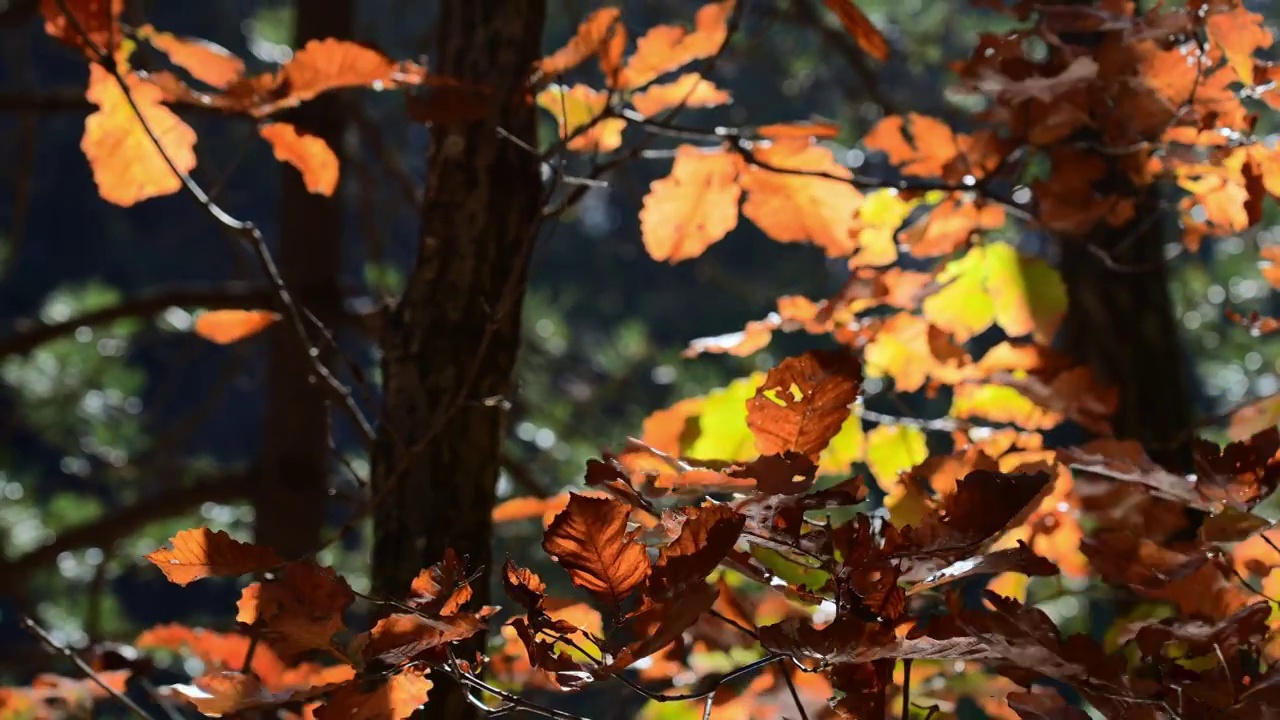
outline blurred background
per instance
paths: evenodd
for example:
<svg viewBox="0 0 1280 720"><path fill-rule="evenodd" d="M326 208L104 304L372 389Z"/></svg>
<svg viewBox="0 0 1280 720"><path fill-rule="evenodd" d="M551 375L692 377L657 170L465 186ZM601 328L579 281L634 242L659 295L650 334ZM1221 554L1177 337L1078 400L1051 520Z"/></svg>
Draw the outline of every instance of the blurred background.
<svg viewBox="0 0 1280 720"><path fill-rule="evenodd" d="M49 659L16 620L29 612L67 644L130 639L144 629L169 620L228 630L239 585L228 580L179 589L140 560L178 530L202 524L250 538L256 514L233 479L274 439L267 368L273 347L269 334L224 348L188 332L206 297L265 292L254 264L181 194L122 209L101 201L79 145L85 114L86 63L44 35L36 17L0 31L0 684L24 682ZM779 294L825 295L839 288L849 271L814 247L772 243L746 222L699 259L672 266L651 261L641 246L637 213L649 182L668 173L669 160L640 160L623 166L542 234L534 260L501 497L554 492L580 481L585 461L621 444L652 411L770 365L809 340L787 337L749 358L679 356L691 339L734 331L772 311ZM852 167L865 161L855 142L881 116L904 109L956 119L966 109L948 101L948 62L966 56L978 33L1000 22L958 1L859 0L896 49L891 62L874 66L858 54L832 17L808 0L756 0L748 4L743 29L711 77L735 98L727 108L687 112L681 119L706 126L825 119L843 128L837 144ZM348 318L335 327L345 361L342 374L367 412L376 412L377 359L358 319L397 291L412 260L428 131L407 119L402 96L362 92L351 97L342 142L340 285ZM1177 256L1172 291L1184 329L1184 362L1195 371L1197 414L1207 415L1280 388L1280 339L1260 343L1221 317L1224 302L1279 313L1255 302L1269 293L1257 276L1254 238L1235 237ZM232 214L259 224L271 244L281 242L283 169L248 121L182 110L199 135L197 177ZM129 0L126 19L223 44L260 72L288 59L296 46L294 4L269 0L181 3ZM348 37L377 46L394 58L430 57L435 3L371 0L358 3ZM337 422L331 460L333 493L325 525L339 527L356 509L368 463L351 429ZM630 28L690 20L697 3L656 0L620 0ZM366 590L367 529L326 550L319 561L337 567L357 590ZM537 520L500 525L496 553L540 569ZM559 48L596 4L583 0L551 0L545 48ZM91 325L58 324L139 297L145 312ZM1249 2L1275 24L1280 8L1272 2ZM1260 233L1280 233L1271 207ZM555 121L543 114L543 138L555 137Z"/></svg>

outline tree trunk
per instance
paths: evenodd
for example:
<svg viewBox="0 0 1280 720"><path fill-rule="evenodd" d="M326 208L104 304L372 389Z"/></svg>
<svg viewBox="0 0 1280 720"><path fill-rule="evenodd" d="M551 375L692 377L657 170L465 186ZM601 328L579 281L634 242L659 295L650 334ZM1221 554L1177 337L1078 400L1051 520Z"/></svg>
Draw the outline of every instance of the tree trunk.
<svg viewBox="0 0 1280 720"><path fill-rule="evenodd" d="M325 385L315 375L308 348L290 327L280 326L272 332L267 379L267 401L262 449L263 481L254 494L256 541L271 546L284 557L297 557L316 549L323 528L329 487L330 456L330 416ZM297 169L282 163L281 242L276 255L283 278L299 307L309 311L328 328L341 319L340 273L343 220L339 196L328 197L308 192ZM353 1L335 0L326 3L298 2L294 34L299 47L312 39L350 37L353 25ZM339 155L346 125L339 97L327 93L299 107L286 118L301 132L319 136ZM329 363L333 351L322 342L316 342L321 361Z"/></svg>
<svg viewBox="0 0 1280 720"><path fill-rule="evenodd" d="M1193 402L1185 374L1164 253L1167 211L1161 209L1159 186L1146 188L1132 224L1119 228L1099 228L1097 233L1088 237L1066 239L1063 243L1062 272L1068 288L1069 308L1064 327L1065 347L1077 360L1089 366L1101 380L1117 388L1120 399L1114 423L1117 436L1140 441L1152 458L1173 472L1192 472L1188 429L1192 423Z"/></svg>
<svg viewBox="0 0 1280 720"><path fill-rule="evenodd" d="M433 72L488 89L489 110L484 120L433 128L417 260L402 297L389 318L383 341L383 410L373 461L373 491L378 500L374 518L373 587L378 595L402 597L418 570L439 560L446 548L454 548L483 579L492 573L490 512L493 506L505 412L501 398L508 393L519 340L521 303L530 252L540 216L541 182L537 158L498 130L535 146L535 111L524 83L539 54L546 0L443 0L437 35L439 60ZM432 692L427 714L434 719L472 717L475 713L452 683L441 677ZM488 580L479 580L474 587L477 602L488 601Z"/></svg>

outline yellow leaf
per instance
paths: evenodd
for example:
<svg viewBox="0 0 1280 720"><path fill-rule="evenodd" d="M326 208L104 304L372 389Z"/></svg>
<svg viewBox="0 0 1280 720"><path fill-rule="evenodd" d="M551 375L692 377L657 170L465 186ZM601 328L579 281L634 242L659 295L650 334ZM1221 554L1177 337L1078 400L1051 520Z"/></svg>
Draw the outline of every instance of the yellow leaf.
<svg viewBox="0 0 1280 720"><path fill-rule="evenodd" d="M1059 274L1042 260L1020 257L1012 246L1002 243L992 243L970 249L965 256L949 263L937 277L945 286L922 303L923 315L936 326L951 333L960 342L964 342L997 323L1012 338L1031 334L1038 343L1047 344L1056 332L1066 311L1066 290Z"/></svg>
<svg viewBox="0 0 1280 720"><path fill-rule="evenodd" d="M653 259L673 263L696 257L736 227L738 220L738 204L741 193L737 180L741 162L740 157L722 149L712 152L705 152L693 146L683 145L678 150L669 176L652 183L639 215L644 246Z"/></svg>
<svg viewBox="0 0 1280 720"><path fill-rule="evenodd" d="M230 344L256 334L280 319L280 314L263 310L230 310L208 311L201 313L194 322L193 330L197 335L217 344Z"/></svg>
<svg viewBox="0 0 1280 720"><path fill-rule="evenodd" d="M538 104L555 118L559 127L558 134L563 139L570 139L565 147L576 152L611 152L621 146L621 135L626 123L624 119L613 117L596 120L606 112L609 94L581 84L569 88L562 85L553 84L540 91L536 99Z"/></svg>
<svg viewBox="0 0 1280 720"><path fill-rule="evenodd" d="M97 110L86 118L81 147L91 167L101 198L124 208L147 199L174 193L182 188L182 181L165 160L166 155L180 173L190 172L197 164L195 152L196 134L188 125L161 103L163 91L131 73L125 77L130 93L126 95L113 75L98 64L90 65L90 79L85 99L97 106ZM164 150L163 156L150 135L155 136ZM137 113L129 102L130 96L138 107Z"/></svg>
<svg viewBox="0 0 1280 720"><path fill-rule="evenodd" d="M323 138L307 134L300 134L292 124L280 122L263 124L259 129L260 135L271 144L275 157L294 166L300 173L309 192L331 197L337 186L339 178L339 160Z"/></svg>
<svg viewBox="0 0 1280 720"><path fill-rule="evenodd" d="M983 418L992 422L1013 424L1027 430L1043 430L1053 428L1064 420L1063 415L1040 406L1013 387L995 384L964 384L956 386L952 402L951 415L960 418Z"/></svg>
<svg viewBox="0 0 1280 720"><path fill-rule="evenodd" d="M915 467L927 457L926 439L922 430L914 426L881 424L866 433L866 463L877 483L890 497L900 497L904 492L899 476Z"/></svg>
<svg viewBox="0 0 1280 720"><path fill-rule="evenodd" d="M825 475L843 475L851 472L853 464L862 460L865 452L865 438L860 417L852 412L842 425L840 430L831 440L819 458L819 473Z"/></svg>

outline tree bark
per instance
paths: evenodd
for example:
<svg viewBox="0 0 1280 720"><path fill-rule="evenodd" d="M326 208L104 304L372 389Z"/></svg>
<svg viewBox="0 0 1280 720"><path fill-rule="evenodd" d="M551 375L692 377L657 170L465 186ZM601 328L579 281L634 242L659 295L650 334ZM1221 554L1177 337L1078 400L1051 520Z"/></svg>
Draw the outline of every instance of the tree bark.
<svg viewBox="0 0 1280 720"><path fill-rule="evenodd" d="M272 331L267 378L267 395L262 454L263 481L254 494L256 541L272 547L284 557L297 557L315 549L323 529L329 488L330 460L330 417L325 386L315 375L309 345L283 323ZM342 210L337 191L332 198L310 193L298 171L282 163L281 242L276 255L283 278L299 307L307 310L327 327L334 327L342 313L339 281L341 269ZM297 3L294 39L299 46L312 39L351 37L354 5L351 0ZM300 107L286 118L301 132L320 137L339 155L346 123L339 97L326 93ZM323 342L311 344L321 352L320 361L329 363L333 351Z"/></svg>
<svg viewBox="0 0 1280 720"><path fill-rule="evenodd" d="M378 595L402 597L418 570L439 560L447 548L454 548L483 579L493 571L491 514L506 412L501 398L508 394L519 341L521 300L539 214L542 188L537 157L498 131L535 146L535 111L524 83L540 50L546 0L443 0L437 33L438 60L434 72L488 89L489 111L483 120L433 128L417 258L402 298L391 313L383 338L383 408L373 461L373 491L378 503L374 514L373 589ZM455 685L441 677L432 690L427 715L437 718L465 718L476 714ZM474 586L477 602L489 600L487 579Z"/></svg>

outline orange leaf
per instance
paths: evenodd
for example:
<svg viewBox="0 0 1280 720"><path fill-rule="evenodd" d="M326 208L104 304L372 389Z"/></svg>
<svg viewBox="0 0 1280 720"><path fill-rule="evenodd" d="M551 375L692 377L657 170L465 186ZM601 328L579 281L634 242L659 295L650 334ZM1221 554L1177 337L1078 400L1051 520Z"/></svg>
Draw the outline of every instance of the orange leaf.
<svg viewBox="0 0 1280 720"><path fill-rule="evenodd" d="M871 22L852 0L823 0L826 7L837 16L846 31L857 43L862 50L875 59L883 61L889 57L889 46L883 35Z"/></svg>
<svg viewBox="0 0 1280 720"><path fill-rule="evenodd" d="M277 313L263 310L243 310L229 309L202 312L195 320L193 330L198 336L215 343L224 345L233 343L256 334L279 320L281 316Z"/></svg>
<svg viewBox="0 0 1280 720"><path fill-rule="evenodd" d="M224 531L213 532L204 527L182 531L169 540L174 549L161 548L144 557L161 569L170 582L184 586L194 581L209 577L232 577L248 573L266 571L279 565L283 562L271 549L234 540Z"/></svg>
<svg viewBox="0 0 1280 720"><path fill-rule="evenodd" d="M705 108L719 106L731 102L731 97L728 92L719 88L713 83L697 73L686 73L670 83L652 85L631 97L631 104L642 116L651 117L674 107Z"/></svg>
<svg viewBox="0 0 1280 720"><path fill-rule="evenodd" d="M1259 253L1261 258L1264 263L1261 268L1262 275L1273 288L1280 289L1280 245L1268 245L1261 248Z"/></svg>
<svg viewBox="0 0 1280 720"><path fill-rule="evenodd" d="M741 187L748 195L741 212L776 242L811 242L825 250L828 256L835 257L851 254L856 244L852 237L856 212L863 199L862 194L845 180L852 179L852 173L836 161L830 150L804 141L776 141L754 151L754 158L760 165L750 164L741 177Z"/></svg>
<svg viewBox="0 0 1280 720"><path fill-rule="evenodd" d="M425 675L412 670L405 670L390 676L383 681L372 682L367 679L358 679L347 682L329 693L327 701L315 711L316 720L402 720L409 717L417 708L426 703L429 691L434 685Z"/></svg>
<svg viewBox="0 0 1280 720"><path fill-rule="evenodd" d="M138 29L138 36L145 38L153 47L165 54L173 64L183 68L194 78L212 87L224 88L243 75L245 67L243 60L220 45L198 38L182 38L166 32L158 32L149 24Z"/></svg>
<svg viewBox="0 0 1280 720"><path fill-rule="evenodd" d="M379 84L393 84L397 64L380 52L355 42L331 38L308 41L282 69L283 86L288 88L288 96L295 103L308 100L326 91L348 87L364 87Z"/></svg>
<svg viewBox="0 0 1280 720"><path fill-rule="evenodd" d="M653 259L673 263L696 257L736 227L738 220L738 203L741 191L736 181L742 164L739 157L722 149L707 153L693 146L684 145L677 149L670 176L652 183L639 214L644 245Z"/></svg>
<svg viewBox="0 0 1280 720"><path fill-rule="evenodd" d="M706 4L697 11L692 33L682 27L670 25L659 25L652 28L637 40L635 52L631 55L622 71L620 86L625 89L635 89L646 85L661 76L696 60L711 57L717 53L728 37L728 19L732 15L736 0L721 0Z"/></svg>
<svg viewBox="0 0 1280 720"><path fill-rule="evenodd" d="M237 620L248 625L258 624L277 651L289 656L315 649L330 648L332 636L344 628L342 614L353 601L355 596L345 581L329 568L323 568L310 562L289 562L270 581L253 583L244 589L238 604Z"/></svg>
<svg viewBox="0 0 1280 720"><path fill-rule="evenodd" d="M492 523L498 524L542 517L548 512L557 513L567 504L568 494L562 494L549 498L542 498L534 496L526 496L511 498L504 501L495 506L491 514Z"/></svg>
<svg viewBox="0 0 1280 720"><path fill-rule="evenodd" d="M141 649L187 650L204 663L207 669L229 669L240 670L252 640L246 635L220 633L200 628L192 628L177 624L167 624L153 627L140 634L133 643ZM273 648L260 643L256 648L252 658L251 670L273 689L282 689L286 683L282 682L286 667Z"/></svg>
<svg viewBox="0 0 1280 720"><path fill-rule="evenodd" d="M425 651L471 637L484 628L486 619L496 609L491 606L481 613L462 613L445 617L432 618L417 614L394 614L382 619L366 635L367 639L361 651L366 660L376 659L390 665L396 665L407 661Z"/></svg>
<svg viewBox="0 0 1280 720"><path fill-rule="evenodd" d="M903 174L928 177L941 177L946 167L959 153L956 136L946 123L936 118L909 112L906 118L896 115L884 118L862 139L867 148L884 152L892 164L901 166Z"/></svg>
<svg viewBox="0 0 1280 720"><path fill-rule="evenodd" d="M630 514L629 505L612 498L592 498L572 493L567 508L558 515L544 534L543 547L569 573L571 581L603 601L618 605L650 574L650 561L644 546L630 539L627 534L627 521Z"/></svg>
<svg viewBox="0 0 1280 720"><path fill-rule="evenodd" d="M197 164L195 152L196 133L162 103L162 90L131 73L125 77L130 92L127 96L113 75L98 64L90 65L90 79L85 99L98 106L97 110L86 118L81 147L93 171L94 179L102 199L122 207L128 207L140 201L177 192L182 188L182 181L165 160L166 155L180 173L190 172ZM155 136L165 153L157 149L151 135ZM138 109L137 114L130 102L130 96Z"/></svg>
<svg viewBox="0 0 1280 720"><path fill-rule="evenodd" d="M538 62L538 68L546 77L554 78L577 66L593 55L599 55L601 69L607 81L611 84L619 70L627 39L626 29L621 21L621 10L615 7L605 7L592 12L579 26L576 34L565 46Z"/></svg>
<svg viewBox="0 0 1280 720"><path fill-rule="evenodd" d="M300 134L292 123L274 122L259 126L259 134L271 144L275 157L294 166L301 174L305 185L309 192L331 197L337 186L339 178L339 160L323 138L307 134Z"/></svg>
<svg viewBox="0 0 1280 720"><path fill-rule="evenodd" d="M747 402L747 422L755 437L757 448L763 456L797 451L815 460L849 417L852 403L857 399L861 380L861 366L856 358L844 351L812 351L803 355L789 358L771 370L755 395Z"/></svg>
<svg viewBox="0 0 1280 720"><path fill-rule="evenodd" d="M1263 15L1251 12L1243 7L1235 7L1228 11L1210 14L1205 22L1205 28L1209 38L1222 49L1230 65L1245 85L1252 85L1254 81L1254 53L1258 50L1270 47L1272 40L1272 34L1263 24Z"/></svg>
<svg viewBox="0 0 1280 720"><path fill-rule="evenodd" d="M1005 224L1005 213L1002 206L993 204L979 204L958 196L953 196L932 209L925 217L903 232L902 239L910 246L912 255L921 258L935 257L949 254L964 247L975 232L997 229Z"/></svg>
<svg viewBox="0 0 1280 720"><path fill-rule="evenodd" d="M834 139L841 133L837 126L827 123L780 123L761 126L756 129L756 134L762 138L772 140L805 139L811 138L818 139Z"/></svg>
<svg viewBox="0 0 1280 720"><path fill-rule="evenodd" d="M112 44L119 46L123 35L118 22L124 6L124 0L41 0L40 7L46 33L71 46L81 50L92 59L96 59L96 51L107 51ZM64 12L64 7L75 21L69 21Z"/></svg>
<svg viewBox="0 0 1280 720"><path fill-rule="evenodd" d="M538 105L551 114L557 120L559 137L567 141L565 148L576 152L609 152L617 149L621 144L626 121L616 117L603 117L607 109L609 94L579 83L570 88L560 85L551 85L539 92L536 98Z"/></svg>

